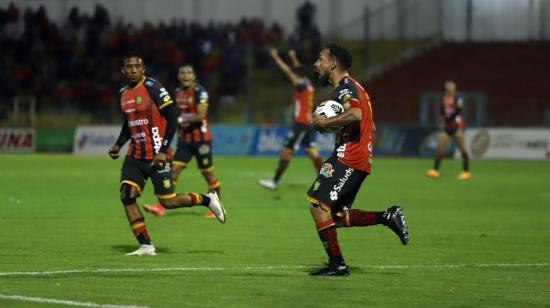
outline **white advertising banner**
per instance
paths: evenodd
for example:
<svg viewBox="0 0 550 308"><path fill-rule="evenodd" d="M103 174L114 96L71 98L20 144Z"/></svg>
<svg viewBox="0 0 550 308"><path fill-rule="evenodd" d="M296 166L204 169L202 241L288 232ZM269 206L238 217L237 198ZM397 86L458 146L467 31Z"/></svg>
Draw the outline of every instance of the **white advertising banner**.
<svg viewBox="0 0 550 308"><path fill-rule="evenodd" d="M114 145L119 135L121 129L121 125L115 126L78 126L75 132L73 149L73 153L79 155L79 154L92 155L107 155L108 148ZM129 140L119 152L122 157L127 153Z"/></svg>
<svg viewBox="0 0 550 308"><path fill-rule="evenodd" d="M465 144L468 151L473 158L484 159L509 159L532 160L550 160L550 129L524 128L467 128L465 135Z"/></svg>
<svg viewBox="0 0 550 308"><path fill-rule="evenodd" d="M0 128L0 152L35 152L36 134L34 128Z"/></svg>

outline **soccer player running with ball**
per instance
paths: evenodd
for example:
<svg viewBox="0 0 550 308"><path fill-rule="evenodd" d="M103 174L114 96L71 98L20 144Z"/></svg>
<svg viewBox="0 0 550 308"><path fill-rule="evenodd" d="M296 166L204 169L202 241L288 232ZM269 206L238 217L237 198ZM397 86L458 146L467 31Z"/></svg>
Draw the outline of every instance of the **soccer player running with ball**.
<svg viewBox="0 0 550 308"><path fill-rule="evenodd" d="M220 189L221 185L217 178L213 172L214 169L212 155L212 135L208 125L208 101L209 97L206 91L196 80L196 76L193 67L189 65L184 65L179 68L178 77L181 87L176 88L176 102L179 110L178 125L179 123L178 144L177 149L172 162L173 168L173 180L175 186L180 173L184 170L191 159L195 157L200 171L207 183L209 191L215 191L220 197ZM153 205L145 205L144 208L159 218L164 215L165 210L160 202ZM215 217L214 213L210 211L204 217L211 218Z"/></svg>
<svg viewBox="0 0 550 308"><path fill-rule="evenodd" d="M374 125L370 99L364 88L348 74L348 70L351 66L352 58L349 52L341 46L336 44L330 44L321 51L317 60L314 65L314 69L323 85L331 85L334 90L333 100L343 105L344 112L330 118L322 118L314 113L312 123L318 131L325 131L333 127L343 127L336 134L336 140L335 149L329 159L325 161L315 181L308 191L308 199L311 203L310 211L317 228L318 234L328 256L328 266L310 274L312 275L339 276L350 274L344 261L337 238L337 228L360 227L381 224L386 226L396 233L404 246L409 242L409 235L402 208L395 205L384 211L368 211L357 209L352 209L353 202L364 180L371 172Z"/></svg>
<svg viewBox="0 0 550 308"><path fill-rule="evenodd" d="M469 158L464 143L464 130L465 124L462 116L463 98L457 94L456 83L451 80L445 81L445 93L441 107L441 117L440 124L441 130L438 135L438 141L433 169L429 169L425 174L427 176L436 179L440 177L439 167L444 156L445 149L450 139L454 139L461 153L463 161L463 171L456 177L460 180L468 180L472 176L469 170Z"/></svg>
<svg viewBox="0 0 550 308"><path fill-rule="evenodd" d="M317 171L321 168L322 161L315 145L315 131L311 126L311 113L313 102L314 88L306 76L303 67L299 61L294 50L290 50L288 54L292 62L293 69L288 66L280 57L276 49L271 49L270 53L276 64L285 74L293 86L294 106L294 123L283 148L280 153L279 164L272 179L260 179L259 184L267 188L274 190L278 188L278 184L288 165L292 156L300 145L304 146L305 150L312 161Z"/></svg>
<svg viewBox="0 0 550 308"><path fill-rule="evenodd" d="M120 106L124 116L124 122L119 136L115 144L108 151L109 156L114 159L118 159L120 148L130 139L130 145L122 167L121 175L120 196L131 228L140 245L138 249L126 255L156 255L156 250L147 231L143 215L136 201L141 194L148 178L151 178L156 196L161 204L168 209L197 206L205 206L214 212L220 222L225 223L225 210L215 192L206 194L186 193L175 194L170 163L172 156L170 148L170 143L176 131L177 123L177 110L169 94L159 82L145 76L145 68L142 57L136 54L129 54L123 58L121 71L127 81L127 85L120 90Z"/></svg>

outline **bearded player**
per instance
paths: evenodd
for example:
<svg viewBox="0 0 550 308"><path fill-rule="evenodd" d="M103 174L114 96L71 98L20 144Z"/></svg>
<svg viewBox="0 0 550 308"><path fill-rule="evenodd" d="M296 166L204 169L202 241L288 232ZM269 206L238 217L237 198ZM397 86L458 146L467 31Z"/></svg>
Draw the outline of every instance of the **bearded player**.
<svg viewBox="0 0 550 308"><path fill-rule="evenodd" d="M396 205L391 207L384 211L368 211L357 209L352 209L353 202L364 180L371 172L374 124L370 99L364 88L349 75L348 70L351 66L352 58L349 52L341 46L336 44L329 44L320 54L314 65L314 69L323 85L330 85L334 90L332 100L336 101L343 105L345 112L330 118L322 118L314 114L312 124L317 130L324 131L332 127L342 127L336 134L336 140L335 149L329 159L325 161L317 178L307 193L310 203L310 211L317 228L318 234L328 256L328 266L312 273L311 275L334 276L350 275L341 252L337 238L337 228L360 227L382 224L390 228L400 239L402 244L406 245L410 239L402 208Z"/></svg>

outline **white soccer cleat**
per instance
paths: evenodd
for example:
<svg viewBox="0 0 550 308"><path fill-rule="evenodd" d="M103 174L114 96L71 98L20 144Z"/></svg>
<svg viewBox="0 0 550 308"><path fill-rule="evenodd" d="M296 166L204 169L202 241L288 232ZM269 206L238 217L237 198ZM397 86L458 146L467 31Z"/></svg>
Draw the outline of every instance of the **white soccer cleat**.
<svg viewBox="0 0 550 308"><path fill-rule="evenodd" d="M262 186L272 190L276 190L278 188L278 184L272 179L261 179L257 182Z"/></svg>
<svg viewBox="0 0 550 308"><path fill-rule="evenodd" d="M222 204L221 203L217 194L214 190L206 195L210 198L210 201L208 205L208 207L214 214L220 223L225 223L226 215L226 211Z"/></svg>
<svg viewBox="0 0 550 308"><path fill-rule="evenodd" d="M132 252L125 254L128 256L138 256L145 255L156 256L156 250L154 246L152 245L145 244L141 244L139 248L136 250Z"/></svg>

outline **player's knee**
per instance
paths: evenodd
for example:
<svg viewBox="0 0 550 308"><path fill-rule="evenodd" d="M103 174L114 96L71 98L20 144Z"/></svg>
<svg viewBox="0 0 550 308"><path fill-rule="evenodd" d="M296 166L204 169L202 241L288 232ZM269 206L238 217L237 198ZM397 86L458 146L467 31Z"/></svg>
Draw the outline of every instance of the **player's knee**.
<svg viewBox="0 0 550 308"><path fill-rule="evenodd" d="M121 202L125 205L130 205L136 203L137 195L134 188L130 185L126 184L123 184L121 188L120 193Z"/></svg>
<svg viewBox="0 0 550 308"><path fill-rule="evenodd" d="M334 215L333 213L332 218L337 228L341 227L343 226L343 222L345 220L341 217L337 215Z"/></svg>

